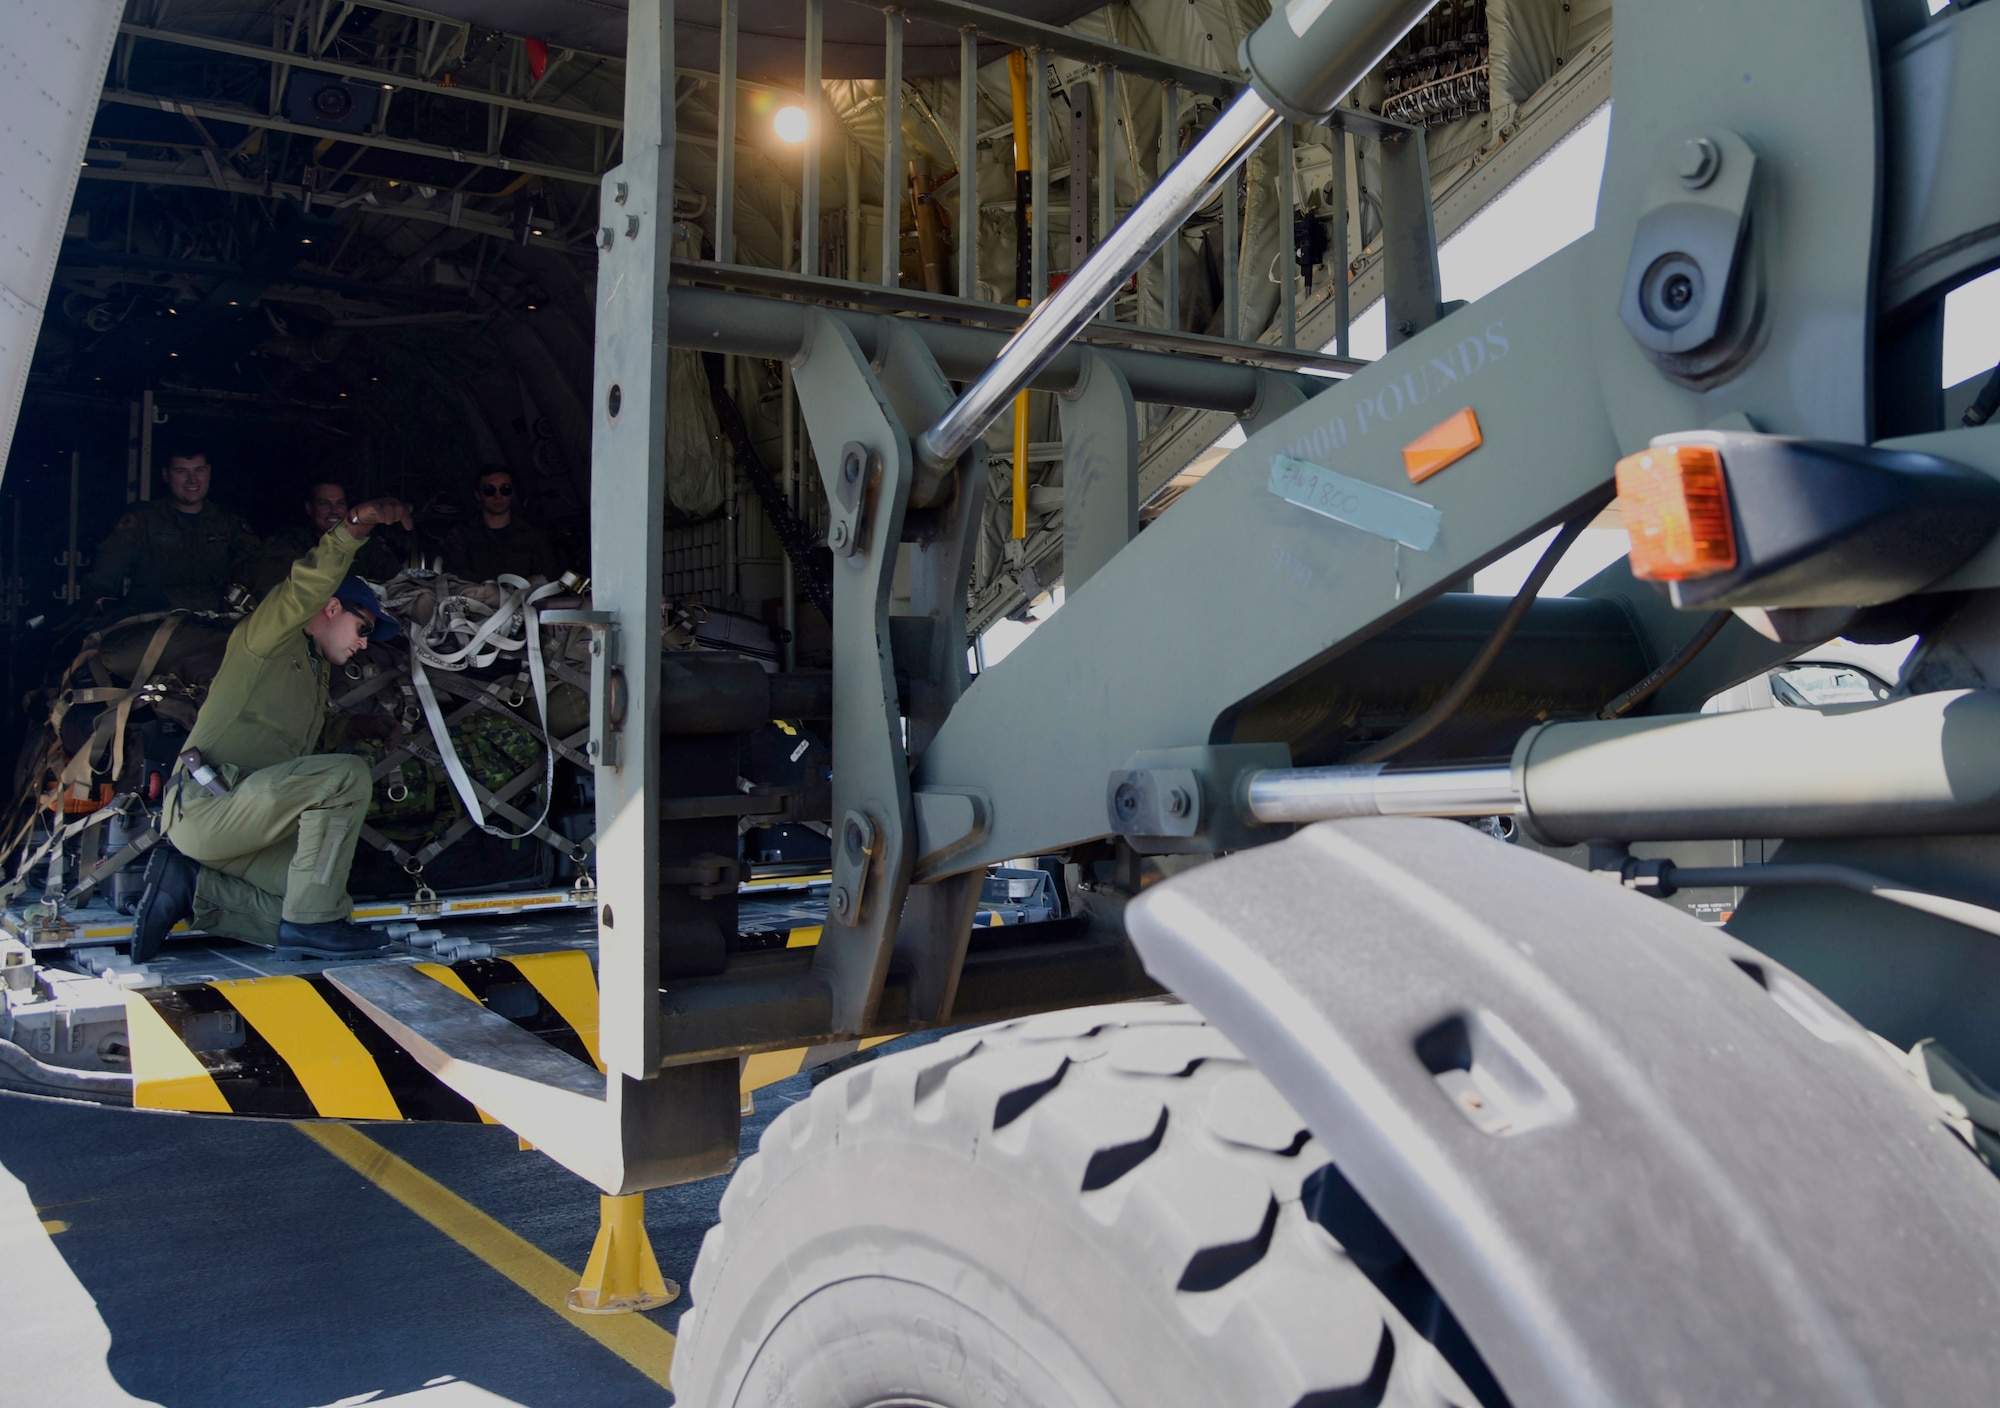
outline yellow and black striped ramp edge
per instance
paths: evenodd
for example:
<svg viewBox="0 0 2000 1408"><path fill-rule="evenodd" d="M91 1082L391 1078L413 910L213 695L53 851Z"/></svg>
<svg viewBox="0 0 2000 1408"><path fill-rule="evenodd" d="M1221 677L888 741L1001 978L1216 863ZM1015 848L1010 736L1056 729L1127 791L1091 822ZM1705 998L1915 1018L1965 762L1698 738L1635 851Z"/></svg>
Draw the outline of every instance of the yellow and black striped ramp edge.
<svg viewBox="0 0 2000 1408"><path fill-rule="evenodd" d="M494 1121L421 1067L322 976L280 976L176 986L126 994L135 1108L296 1119ZM551 952L415 965L420 971L599 1069L597 986L590 954L577 948ZM749 1092L890 1038L755 1054L744 1060L741 1091ZM820 938L818 928L792 930L787 946L811 946Z"/></svg>

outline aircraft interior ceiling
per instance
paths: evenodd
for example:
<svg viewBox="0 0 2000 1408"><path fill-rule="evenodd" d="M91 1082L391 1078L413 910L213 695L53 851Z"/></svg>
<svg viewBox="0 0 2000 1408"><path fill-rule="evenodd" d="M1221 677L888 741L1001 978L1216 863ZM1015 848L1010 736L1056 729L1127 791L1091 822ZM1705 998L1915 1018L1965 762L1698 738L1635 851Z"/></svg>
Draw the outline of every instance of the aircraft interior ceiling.
<svg viewBox="0 0 2000 1408"><path fill-rule="evenodd" d="M623 7L583 0L430 0L422 7L267 0L129 0L67 227L0 500L0 549L25 581L7 611L15 624L41 610L60 571L15 543L63 536L72 456L80 458L79 542L95 544L137 490L138 408L150 395L154 435L205 439L216 470L214 497L268 525L295 515L303 476L338 472L358 492L402 494L446 519L465 510L467 478L478 465L508 464L559 538L588 542L589 418L600 174L620 160ZM958 150L958 32L915 19L905 37L900 172L883 172L883 6L827 0L821 143L818 272L880 285L884 196L902 203L899 285L1012 304L1017 234L1008 48L981 44L976 152ZM1610 0L1445 0L1427 24L1481 37L1483 98L1426 134L1436 193L1525 135L1529 116L1578 56L1609 48ZM776 111L800 100L804 7L793 0L741 0L734 218L736 263L796 270L801 149L774 133ZM752 497L737 487L710 388L696 353L676 372L668 476L671 542L695 549L733 532L734 582L687 577L682 588L756 616L779 592L783 553ZM1285 219L1279 210L1276 142L1247 166L1237 248L1224 250L1220 197L1174 241L1177 330L1221 333L1223 266L1236 261L1243 338L1275 340ZM1238 43L1270 11L1266 0L1001 0L994 8L1239 80ZM711 259L718 199L716 48L721 0L684 0L676 6L678 256ZM1004 507L996 503L974 580L974 625L999 617L1060 576L1060 516L1039 510L1026 552L1004 543ZM1048 69L1049 268L1058 276L1072 264L1070 93L1087 90L1090 65L1054 55ZM1162 165L1162 85L1131 77L1117 84L1114 204L1120 213L1147 189ZM1145 406L1143 492L1159 491L1229 424L1215 414ZM957 184L969 168L978 179L977 288L957 289L952 257L925 273L911 200L930 196L947 247L959 241ZM725 380L759 454L775 468L786 444L779 368L736 358ZM1362 141L1344 179L1356 297L1365 297L1380 224L1370 185L1379 163ZM1295 133L1300 219L1325 219L1334 206L1333 136L1315 128ZM1164 259L1154 259L1116 304L1120 321L1163 328ZM1298 344L1315 349L1331 337L1324 270L1304 269ZM1174 150L1184 150L1220 100L1183 90L1173 104ZM1035 446L1061 440L1050 397L1036 397ZM1060 455L1034 461L1036 490L1060 488ZM1355 95L1380 110L1394 60Z"/></svg>

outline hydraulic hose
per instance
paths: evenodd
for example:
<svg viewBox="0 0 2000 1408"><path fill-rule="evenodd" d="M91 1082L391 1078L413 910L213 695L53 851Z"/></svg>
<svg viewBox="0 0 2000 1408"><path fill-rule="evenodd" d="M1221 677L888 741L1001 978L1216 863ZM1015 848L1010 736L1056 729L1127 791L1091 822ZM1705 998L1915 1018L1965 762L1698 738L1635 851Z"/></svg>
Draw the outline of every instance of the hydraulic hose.
<svg viewBox="0 0 2000 1408"><path fill-rule="evenodd" d="M1566 523L1531 571L1483 647L1448 690L1430 708L1395 733L1364 748L1345 761L1349 766L1384 762L1428 737L1456 713L1498 658L1522 622L1540 590L1568 550L1600 510L1595 504Z"/></svg>

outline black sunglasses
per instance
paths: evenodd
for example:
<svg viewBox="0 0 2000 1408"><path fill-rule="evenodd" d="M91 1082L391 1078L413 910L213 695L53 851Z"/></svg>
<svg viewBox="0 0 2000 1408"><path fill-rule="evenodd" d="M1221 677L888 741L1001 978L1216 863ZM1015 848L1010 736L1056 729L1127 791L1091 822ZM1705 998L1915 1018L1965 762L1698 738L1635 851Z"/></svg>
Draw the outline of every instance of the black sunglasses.
<svg viewBox="0 0 2000 1408"><path fill-rule="evenodd" d="M500 484L496 485L480 485L479 490L480 495L484 497L511 497L514 491L512 484Z"/></svg>
<svg viewBox="0 0 2000 1408"><path fill-rule="evenodd" d="M355 629L359 638L365 641L371 639L376 626L375 618L364 610L342 599L338 599L344 610L358 618L361 624Z"/></svg>

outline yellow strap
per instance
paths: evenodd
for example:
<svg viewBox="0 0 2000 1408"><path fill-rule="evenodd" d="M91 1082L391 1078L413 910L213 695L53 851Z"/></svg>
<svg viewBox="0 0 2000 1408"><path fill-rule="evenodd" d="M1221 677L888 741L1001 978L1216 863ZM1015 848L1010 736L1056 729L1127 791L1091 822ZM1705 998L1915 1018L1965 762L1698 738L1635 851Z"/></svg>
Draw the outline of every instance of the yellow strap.
<svg viewBox="0 0 2000 1408"><path fill-rule="evenodd" d="M115 782L123 773L126 731L134 701L142 689L149 683L168 642L186 616L176 613L162 619L144 653L126 698L116 706L113 742L113 758L111 776Z"/></svg>
<svg viewBox="0 0 2000 1408"><path fill-rule="evenodd" d="M455 971L447 965L431 962L424 962L414 965L417 970L473 1001L479 1000ZM474 1109L483 1123L498 1124L497 1120L476 1105Z"/></svg>
<svg viewBox="0 0 2000 1408"><path fill-rule="evenodd" d="M312 985L300 976L280 976L212 983L294 1072L319 1115L330 1118L400 1120L404 1117L373 1058Z"/></svg>
<svg viewBox="0 0 2000 1408"><path fill-rule="evenodd" d="M76 782L86 782L95 768L100 749L109 740L113 748L111 775L115 782L123 771L125 731L135 699L149 682L168 641L185 616L171 612L161 620L143 655L135 675L128 686L115 692L116 706L99 716L79 753L68 762L59 779L59 786L66 787Z"/></svg>
<svg viewBox="0 0 2000 1408"><path fill-rule="evenodd" d="M509 961L537 991L577 1033L592 1061L602 1070L598 1041L599 1017L598 990L594 972L585 951L571 949L545 953L509 956Z"/></svg>
<svg viewBox="0 0 2000 1408"><path fill-rule="evenodd" d="M232 1113L230 1106L210 1073L142 993L127 991L124 995L135 1108Z"/></svg>

